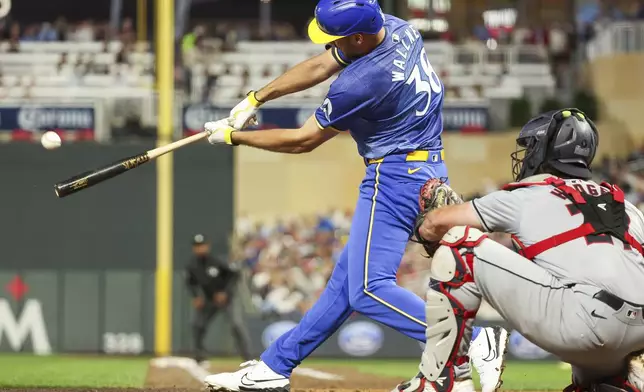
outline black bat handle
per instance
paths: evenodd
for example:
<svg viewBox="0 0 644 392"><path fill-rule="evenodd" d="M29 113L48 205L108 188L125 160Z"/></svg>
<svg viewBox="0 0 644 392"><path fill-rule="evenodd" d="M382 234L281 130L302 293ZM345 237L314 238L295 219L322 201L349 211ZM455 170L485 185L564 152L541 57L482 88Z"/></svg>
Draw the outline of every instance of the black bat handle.
<svg viewBox="0 0 644 392"><path fill-rule="evenodd" d="M129 158L123 159L100 168L82 173L54 185L54 190L58 198L61 198L80 191L121 174L138 166L149 161L149 157L147 152Z"/></svg>

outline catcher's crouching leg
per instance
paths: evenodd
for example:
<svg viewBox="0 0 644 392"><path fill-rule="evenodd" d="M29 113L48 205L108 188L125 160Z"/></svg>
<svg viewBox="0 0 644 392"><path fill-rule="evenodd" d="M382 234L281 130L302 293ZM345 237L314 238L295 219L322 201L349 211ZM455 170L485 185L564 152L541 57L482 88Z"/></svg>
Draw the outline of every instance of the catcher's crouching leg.
<svg viewBox="0 0 644 392"><path fill-rule="evenodd" d="M455 389L462 390L460 381L466 381L468 386L471 381L471 370L467 354L471 339L474 319L481 303L481 297L473 277L474 249L492 241L485 241L488 237L477 229L463 226L451 228L442 239L432 259L431 268L432 281L426 299L427 339L420 366L420 370L435 391L448 392Z"/></svg>
<svg viewBox="0 0 644 392"><path fill-rule="evenodd" d="M565 392L644 392L644 352L631 353L628 365L624 374L613 377L609 377L605 379L584 385L583 382L579 382L573 373L573 383L563 390Z"/></svg>

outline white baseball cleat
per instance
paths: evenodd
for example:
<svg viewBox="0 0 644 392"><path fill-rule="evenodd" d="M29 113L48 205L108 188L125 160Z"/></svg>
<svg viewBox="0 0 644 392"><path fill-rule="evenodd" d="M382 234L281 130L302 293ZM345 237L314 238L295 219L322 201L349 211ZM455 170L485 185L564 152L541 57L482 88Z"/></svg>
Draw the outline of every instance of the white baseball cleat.
<svg viewBox="0 0 644 392"><path fill-rule="evenodd" d="M253 360L241 364L242 369L231 373L222 373L210 375L204 378L204 382L206 386L210 391L215 392L290 392L290 379L276 373L268 367L264 362Z"/></svg>
<svg viewBox="0 0 644 392"><path fill-rule="evenodd" d="M469 355L473 366L479 375L482 392L494 392L500 389L503 382L501 377L505 367L504 361L509 337L507 330L499 326L483 328L471 345Z"/></svg>
<svg viewBox="0 0 644 392"><path fill-rule="evenodd" d="M418 373L414 378L397 386L390 392L442 392L432 387L431 383L424 377L422 373ZM450 392L476 392L473 381L470 379L465 380L459 380L455 381ZM443 385L439 380L439 388Z"/></svg>

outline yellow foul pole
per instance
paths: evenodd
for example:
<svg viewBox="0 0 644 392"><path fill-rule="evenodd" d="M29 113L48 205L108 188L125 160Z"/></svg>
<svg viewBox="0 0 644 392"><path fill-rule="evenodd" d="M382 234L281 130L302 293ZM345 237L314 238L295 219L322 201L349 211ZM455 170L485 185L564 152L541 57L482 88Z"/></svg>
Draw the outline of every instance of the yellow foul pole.
<svg viewBox="0 0 644 392"><path fill-rule="evenodd" d="M160 356L169 355L172 350L171 344L172 340L171 318L172 312L173 232L173 153L157 158L157 250L155 320L155 353ZM163 145L171 142L173 131L174 61L174 0L156 0L156 48L158 103L158 131L157 146Z"/></svg>

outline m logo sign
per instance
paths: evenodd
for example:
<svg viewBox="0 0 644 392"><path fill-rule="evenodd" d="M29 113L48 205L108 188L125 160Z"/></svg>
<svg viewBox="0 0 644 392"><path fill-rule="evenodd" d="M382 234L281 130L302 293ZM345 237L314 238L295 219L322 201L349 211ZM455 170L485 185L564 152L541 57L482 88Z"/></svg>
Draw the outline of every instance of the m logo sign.
<svg viewBox="0 0 644 392"><path fill-rule="evenodd" d="M43 316L41 302L35 299L26 299L23 304L22 310L14 313L10 305L9 299L0 298L0 347L5 340L13 351L19 351L27 340L30 337L34 353L41 355L46 355L51 353L51 348ZM17 276L7 285L7 290L16 301L20 301L28 289L22 280Z"/></svg>

